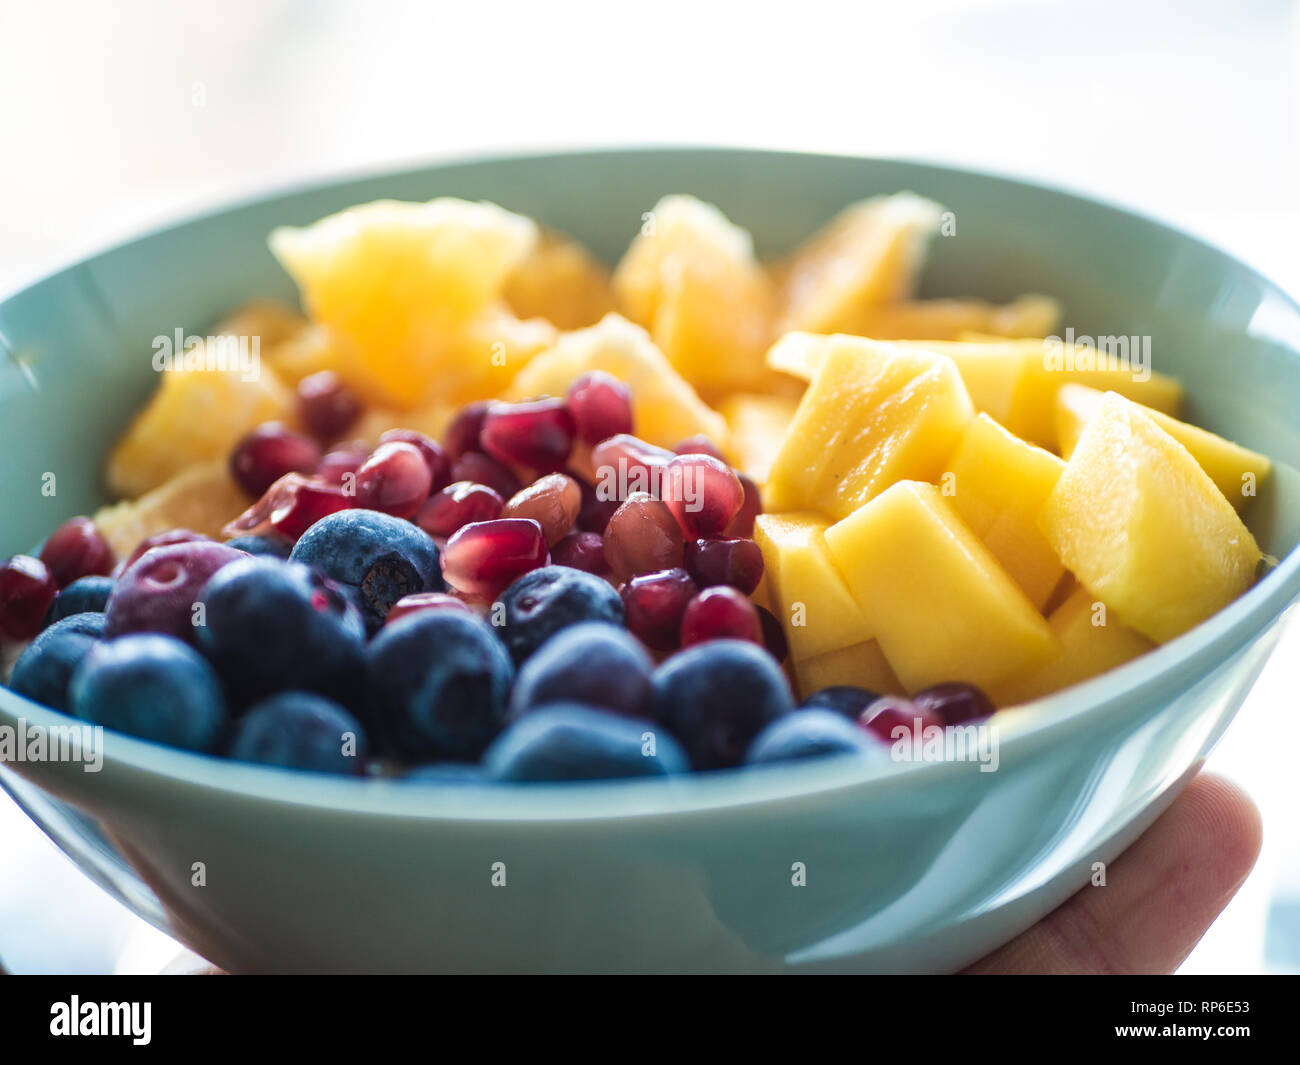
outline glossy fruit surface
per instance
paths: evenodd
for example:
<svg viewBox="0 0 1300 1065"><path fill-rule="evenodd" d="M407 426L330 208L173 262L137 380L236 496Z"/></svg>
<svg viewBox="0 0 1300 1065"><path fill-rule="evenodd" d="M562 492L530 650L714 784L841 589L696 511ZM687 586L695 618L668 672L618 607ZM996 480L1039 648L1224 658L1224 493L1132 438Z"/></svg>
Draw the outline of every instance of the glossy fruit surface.
<svg viewBox="0 0 1300 1065"><path fill-rule="evenodd" d="M576 378L568 390L566 398L580 439L593 446L608 438L619 434L632 432L633 422L630 391L625 384L608 373L597 370L587 372Z"/></svg>
<svg viewBox="0 0 1300 1065"><path fill-rule="evenodd" d="M549 564L549 552L545 536L539 522L524 518L503 518L463 526L449 538L442 554L442 573L447 584L465 594L481 597L494 597L522 575Z"/></svg>
<svg viewBox="0 0 1300 1065"><path fill-rule="evenodd" d="M362 411L361 399L337 374L329 370L323 370L300 379L297 386L297 407L300 420L317 439L328 441L336 439L348 431L359 419Z"/></svg>
<svg viewBox="0 0 1300 1065"><path fill-rule="evenodd" d="M0 566L0 639L15 641L31 639L40 631L43 620L58 594L58 583L43 562L30 556L15 555Z"/></svg>
<svg viewBox="0 0 1300 1065"><path fill-rule="evenodd" d="M464 525L493 520L501 516L504 503L500 494L488 486L467 481L457 481L432 494L421 507L414 520L428 535L444 538L449 537Z"/></svg>
<svg viewBox="0 0 1300 1065"><path fill-rule="evenodd" d="M472 613L466 603L454 596L443 592L423 592L409 595L400 599L390 608L385 619L385 625L391 625L400 619L422 611L447 609L468 613Z"/></svg>
<svg viewBox="0 0 1300 1065"><path fill-rule="evenodd" d="M551 557L554 564L567 566L601 576L609 574L609 567L605 558L603 537L593 532L574 532L565 537L551 548Z"/></svg>
<svg viewBox="0 0 1300 1065"><path fill-rule="evenodd" d="M578 482L565 474L553 473L543 476L508 499L502 511L502 518L530 518L538 522L549 545L553 545L570 532L580 511L582 495Z"/></svg>
<svg viewBox="0 0 1300 1065"><path fill-rule="evenodd" d="M292 473L276 481L257 502L223 528L223 534L234 537L250 534L259 535L273 534L293 543L317 522L328 516L350 508L355 494L344 485L331 483L321 478Z"/></svg>
<svg viewBox="0 0 1300 1065"><path fill-rule="evenodd" d="M757 544L750 539L724 537L720 538L702 538L686 542L684 546L685 566L701 588L723 585L735 588L744 595L752 594L762 579L764 568L763 555Z"/></svg>
<svg viewBox="0 0 1300 1065"><path fill-rule="evenodd" d="M680 527L667 506L662 502L645 493L637 492L628 498L612 515L604 533L604 553L612 572L621 581L639 574L681 567L684 560L684 544Z"/></svg>
<svg viewBox="0 0 1300 1065"><path fill-rule="evenodd" d="M436 492L451 482L451 461L442 445L422 433L409 429L397 428L385 431L379 438L379 444L397 442L409 444L419 449L429 470L431 481L431 491Z"/></svg>
<svg viewBox="0 0 1300 1065"><path fill-rule="evenodd" d="M51 533L42 548L40 558L61 588L81 577L110 574L114 563L113 552L93 522L87 517L75 517L63 523Z"/></svg>
<svg viewBox="0 0 1300 1065"><path fill-rule="evenodd" d="M355 506L407 519L414 517L428 496L432 483L429 467L419 449L411 444L399 441L391 441L378 446L356 472Z"/></svg>
<svg viewBox="0 0 1300 1065"><path fill-rule="evenodd" d="M452 482L465 481L487 485L500 494L503 500L512 497L522 487L519 479L509 467L491 456L479 451L468 451L453 460L450 477Z"/></svg>
<svg viewBox="0 0 1300 1065"><path fill-rule="evenodd" d="M542 474L562 470L566 464L576 437L574 419L564 401L559 399L544 399L518 404L494 404L487 410L480 432L480 442L487 453L503 463L525 466Z"/></svg>
<svg viewBox="0 0 1300 1065"><path fill-rule="evenodd" d="M167 634L189 644L197 641L196 630L204 618L195 609L208 582L223 567L249 557L241 551L209 541L195 541L152 548L120 575L106 606L106 637L111 640L132 633L150 632Z"/></svg>
<svg viewBox="0 0 1300 1065"><path fill-rule="evenodd" d="M665 469L660 496L673 514L685 535L689 537L717 537L723 534L739 511L744 501L744 489L736 473L722 461L703 454L689 454L675 457Z"/></svg>
<svg viewBox="0 0 1300 1065"><path fill-rule="evenodd" d="M673 650L681 646L683 619L688 605L696 596L698 589L686 571L680 567L634 576L622 586L620 593L626 613L626 621L629 631L651 648L662 651Z"/></svg>
<svg viewBox="0 0 1300 1065"><path fill-rule="evenodd" d="M687 647L712 640L725 639L743 639L763 646L761 623L755 607L748 598L730 586L718 586L703 590L688 603L681 617L681 645Z"/></svg>
<svg viewBox="0 0 1300 1065"><path fill-rule="evenodd" d="M955 725L991 716L996 709L989 697L975 685L959 682L949 682L934 685L916 692L911 697L912 703L922 714L939 718L947 725Z"/></svg>
<svg viewBox="0 0 1300 1065"><path fill-rule="evenodd" d="M255 498L261 496L279 479L289 473L309 474L315 471L322 458L321 446L310 437L292 431L278 423L267 423L258 427L239 441L230 456L230 473L247 494Z"/></svg>

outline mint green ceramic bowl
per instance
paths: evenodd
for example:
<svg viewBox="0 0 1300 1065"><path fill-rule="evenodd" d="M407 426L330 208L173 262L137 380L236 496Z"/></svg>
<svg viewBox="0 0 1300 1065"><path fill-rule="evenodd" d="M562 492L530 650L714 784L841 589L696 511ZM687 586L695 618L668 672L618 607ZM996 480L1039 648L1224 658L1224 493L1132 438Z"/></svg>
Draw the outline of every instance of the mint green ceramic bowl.
<svg viewBox="0 0 1300 1065"><path fill-rule="evenodd" d="M1165 808L1231 719L1277 640L1281 617L1300 589L1300 310L1273 285L1221 252L1151 221L1078 197L1002 178L901 162L749 151L656 149L492 159L347 181L268 197L152 234L75 264L0 303L0 413L5 459L0 471L0 553L27 549L60 520L100 504L102 458L153 385L150 338L178 327L197 333L245 298L294 294L264 245L267 232L381 196L417 200L444 194L492 200L575 234L612 262L661 194L684 190L716 203L754 234L763 253L786 250L845 204L866 195L911 188L955 211L957 234L937 240L923 285L927 293L1008 299L1027 290L1056 294L1079 335L1152 335L1155 368L1184 380L1193 420L1274 457L1278 470L1249 517L1262 546L1282 562L1248 594L1204 625L1141 660L1058 696L1000 715L1000 768L984 774L972 763L811 764L668 781L484 789L318 778L201 757L110 734L101 773L68 763L5 766L0 781L84 871L146 918L229 970L949 970L967 964L1029 925L1085 883L1092 862L1111 860ZM0 688L0 726L67 720ZM43 473L57 473L57 496L40 494ZM40 388L35 392L13 358L23 358ZM806 886L793 886L795 863L804 863ZM495 863L504 863L505 886L493 886ZM195 886L194 863L203 862L206 885Z"/></svg>

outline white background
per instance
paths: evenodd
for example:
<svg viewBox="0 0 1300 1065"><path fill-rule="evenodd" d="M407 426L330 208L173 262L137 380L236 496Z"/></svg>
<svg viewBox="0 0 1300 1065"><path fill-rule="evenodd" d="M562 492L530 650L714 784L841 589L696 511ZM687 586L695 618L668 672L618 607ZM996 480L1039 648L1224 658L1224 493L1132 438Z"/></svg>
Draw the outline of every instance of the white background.
<svg viewBox="0 0 1300 1065"><path fill-rule="evenodd" d="M1300 101L1297 76L1300 23L1291 0L1024 2L987 0L760 3L463 3L119 0L115 3L0 0L0 294L90 248L213 202L295 179L485 151L644 143L734 144L933 159L1026 175L1133 205L1213 239L1300 292ZM1300 854L1294 824L1300 793L1292 762L1300 737L1300 627L1293 630L1210 764L1245 784L1265 811L1266 850L1247 886L1186 965L1185 971L1300 970L1300 925L1273 923L1273 940L1288 948L1265 962L1266 924L1279 899L1300 907ZM16 971L150 971L165 963L176 947L143 927L79 875L9 801L0 799L0 957Z"/></svg>

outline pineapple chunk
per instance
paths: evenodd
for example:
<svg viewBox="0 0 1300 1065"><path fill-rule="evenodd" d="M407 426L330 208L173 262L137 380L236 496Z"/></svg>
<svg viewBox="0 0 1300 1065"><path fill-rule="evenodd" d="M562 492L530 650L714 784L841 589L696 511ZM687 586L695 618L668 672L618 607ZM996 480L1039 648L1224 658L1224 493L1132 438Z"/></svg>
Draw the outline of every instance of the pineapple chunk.
<svg viewBox="0 0 1300 1065"><path fill-rule="evenodd" d="M938 476L975 410L951 359L919 350L904 349L889 343L838 335L826 339L827 355L801 402L773 463L764 496L768 510L816 510L836 518L844 518L899 479L931 480Z"/></svg>
<svg viewBox="0 0 1300 1065"><path fill-rule="evenodd" d="M254 300L243 304L220 321L213 331L215 335L258 337L260 354L266 355L268 349L280 344L307 326L307 322L297 310L279 302L270 300Z"/></svg>
<svg viewBox="0 0 1300 1065"><path fill-rule="evenodd" d="M772 463L793 418L798 400L787 396L746 393L735 393L722 402L720 410L728 425L731 441L729 452L741 471L760 484L767 479Z"/></svg>
<svg viewBox="0 0 1300 1065"><path fill-rule="evenodd" d="M729 439L724 418L705 404L686 381L679 376L643 329L612 313L595 326L560 336L554 347L536 356L517 374L507 390L505 398L520 400L546 395L563 396L577 376L592 370L602 370L624 381L632 395L635 434L649 442L668 448L687 438L701 433L725 448Z"/></svg>
<svg viewBox="0 0 1300 1065"><path fill-rule="evenodd" d="M353 369L345 358L339 343L325 326L310 324L285 337L265 352L265 359L283 381L295 386L304 378L317 372L332 371L347 379Z"/></svg>
<svg viewBox="0 0 1300 1065"><path fill-rule="evenodd" d="M905 695L903 686L894 673L877 641L870 640L834 650L792 664L797 690L802 700L825 688L836 686L854 686L864 688L879 695Z"/></svg>
<svg viewBox="0 0 1300 1065"><path fill-rule="evenodd" d="M782 622L794 661L805 660L872 638L861 612L832 561L824 539L828 522L817 514L759 514L755 521L754 537L764 558L764 576L773 611Z"/></svg>
<svg viewBox="0 0 1300 1065"><path fill-rule="evenodd" d="M222 527L245 510L250 501L229 474L227 461L221 460L192 465L159 487L132 501L125 501L99 509L91 519L120 559L130 555L143 539L161 532L181 528L215 538L220 537Z"/></svg>
<svg viewBox="0 0 1300 1065"><path fill-rule="evenodd" d="M1137 406L1116 395L1106 395L1087 424L1057 484L1039 516L1039 524L1061 559L1084 586L1125 624L1159 643L1173 639L1221 609L1251 587L1262 552L1234 509L1189 452Z"/></svg>
<svg viewBox="0 0 1300 1065"><path fill-rule="evenodd" d="M859 333L863 311L879 304L905 299L912 293L930 239L940 230L942 207L908 192L861 201L842 210L830 223L797 249L788 261L776 268L781 287L781 310L777 333L800 330L824 333Z"/></svg>
<svg viewBox="0 0 1300 1065"><path fill-rule="evenodd" d="M1063 576L1064 567L1036 523L1038 512L1055 486L1065 465L1056 455L1022 441L982 412L970 421L951 461L952 487L951 502L969 527L976 533L1037 608L1042 608Z"/></svg>
<svg viewBox="0 0 1300 1065"><path fill-rule="evenodd" d="M891 303L864 308L857 314L854 332L876 339L935 339L956 340L968 333L980 333L1009 338L1042 337L1052 332L1057 326L1061 309L1056 301L1044 296L1028 295L1001 306L977 300L940 299Z"/></svg>
<svg viewBox="0 0 1300 1065"><path fill-rule="evenodd" d="M992 695L998 706L1012 705L1050 694L1115 668L1154 648L1154 643L1108 616L1104 606L1082 587L1077 587L1070 595L1048 618L1049 626L1063 648L1052 660L1035 670L1003 684Z"/></svg>
<svg viewBox="0 0 1300 1065"><path fill-rule="evenodd" d="M1159 426L1188 450L1236 510L1241 511L1251 502L1258 484L1271 473L1271 462L1266 456L1247 449L1199 427L1176 419L1151 408L1144 408L1144 412ZM1099 408L1104 393L1086 386L1070 384L1061 388L1056 397L1057 446L1061 455L1069 459L1088 422Z"/></svg>
<svg viewBox="0 0 1300 1065"><path fill-rule="evenodd" d="M545 229L537 246L515 269L506 282L504 296L512 311L521 319L543 318L560 329L571 330L593 325L615 308L609 271L579 243L558 232Z"/></svg>
<svg viewBox="0 0 1300 1065"><path fill-rule="evenodd" d="M943 681L966 681L988 690L1009 677L1042 665L1059 651L1059 644L1034 606L933 485L902 480L826 531L825 538L831 555L889 663L909 692Z"/></svg>

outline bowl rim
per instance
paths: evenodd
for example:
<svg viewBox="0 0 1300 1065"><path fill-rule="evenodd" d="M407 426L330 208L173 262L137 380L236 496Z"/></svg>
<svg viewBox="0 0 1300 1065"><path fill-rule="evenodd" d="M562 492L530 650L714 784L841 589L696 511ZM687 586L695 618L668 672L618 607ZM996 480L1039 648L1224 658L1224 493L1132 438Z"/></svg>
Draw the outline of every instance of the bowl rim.
<svg viewBox="0 0 1300 1065"><path fill-rule="evenodd" d="M217 791L233 801L402 820L501 822L580 822L618 818L662 818L793 800L822 798L847 788L871 793L904 785L916 775L933 782L978 769L977 763L950 761L906 762L845 756L800 763L690 774L669 778L537 784L407 782L400 779L332 777L252 764L179 749L105 730L103 753L109 776L130 774L167 786ZM648 144L644 145L457 155L424 162L353 170L270 185L162 223L74 257L14 290L0 293L0 309L60 275L168 233L277 200L316 193L359 182L412 176L472 165L669 153L777 159L854 161L992 182L1005 188L1058 197L1084 209L1102 212L1125 224L1144 226L1212 255L1279 300L1300 324L1300 302L1250 264L1204 239L1127 206L1051 184L997 172L909 158L762 148ZM1192 630L1122 666L1070 688L1001 711L992 719L1001 757L1030 752L1033 746L1053 742L1082 722L1134 716L1124 704L1143 701L1154 714L1160 699L1209 674L1235 653L1262 637L1300 596L1300 546L1296 546L1242 596ZM0 724L65 725L79 720L36 703L0 685ZM1297 359L1300 346L1279 337ZM30 777L40 783L48 762Z"/></svg>

